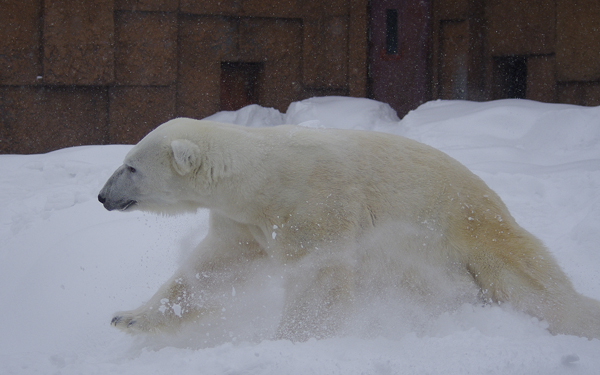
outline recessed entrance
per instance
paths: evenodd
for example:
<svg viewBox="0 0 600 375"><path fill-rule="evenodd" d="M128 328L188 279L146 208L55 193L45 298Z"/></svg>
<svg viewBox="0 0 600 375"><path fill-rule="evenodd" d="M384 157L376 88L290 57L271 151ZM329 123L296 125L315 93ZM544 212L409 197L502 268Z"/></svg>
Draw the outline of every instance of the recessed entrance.
<svg viewBox="0 0 600 375"><path fill-rule="evenodd" d="M246 62L221 62L221 69L220 94L220 110L234 111L251 104L258 104L259 100L259 90L260 78L263 68L262 63Z"/></svg>
<svg viewBox="0 0 600 375"><path fill-rule="evenodd" d="M527 90L527 59L523 56L510 56L506 57L498 57L494 58L494 99L518 98L522 99L526 98Z"/></svg>

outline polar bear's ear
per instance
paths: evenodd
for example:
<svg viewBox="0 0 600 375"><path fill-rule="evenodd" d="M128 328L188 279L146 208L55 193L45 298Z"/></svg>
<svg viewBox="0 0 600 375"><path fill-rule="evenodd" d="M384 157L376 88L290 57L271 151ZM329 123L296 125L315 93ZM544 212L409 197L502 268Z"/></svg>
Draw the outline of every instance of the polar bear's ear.
<svg viewBox="0 0 600 375"><path fill-rule="evenodd" d="M181 175L185 175L197 168L200 167L201 161L200 148L195 144L187 140L175 140L171 142L171 146L173 157L173 165L176 171Z"/></svg>

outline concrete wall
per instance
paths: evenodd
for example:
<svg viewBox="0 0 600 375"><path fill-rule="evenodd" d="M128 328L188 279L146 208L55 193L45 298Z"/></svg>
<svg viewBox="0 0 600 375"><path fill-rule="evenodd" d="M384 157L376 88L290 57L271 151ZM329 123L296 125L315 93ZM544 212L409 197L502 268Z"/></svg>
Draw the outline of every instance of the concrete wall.
<svg viewBox="0 0 600 375"><path fill-rule="evenodd" d="M447 94L462 81L466 81L464 98L475 100L487 100L501 98L504 91L499 85L506 84L498 77L498 62L508 57L516 57L524 60L526 64L526 98L546 102L559 102L583 105L600 105L600 3L596 0L442 0L433 2L433 42L432 56L434 72L432 82L434 98L449 98ZM445 50L444 45L449 45L451 49Z"/></svg>
<svg viewBox="0 0 600 375"><path fill-rule="evenodd" d="M291 102L315 95L332 94L366 96L367 0L336 0L325 2L314 0L123 0L5 0L0 5L0 85L0 153L38 153L69 146L87 144L134 143L159 124L177 116L202 118L221 110L221 62L258 62L262 68L258 85L258 104L284 111Z"/></svg>
<svg viewBox="0 0 600 375"><path fill-rule="evenodd" d="M369 9L369 0L78 0L2 0L0 7L0 153L37 153L74 145L118 143L134 143L159 124L177 116L202 118L222 109L223 95L237 95L226 90L245 86L235 82L223 85L222 67L230 63L249 63L257 69L252 98L259 104L285 111L290 102L318 95L368 96L373 83L367 80ZM585 105L600 105L600 2L595 0L430 0L430 34L422 40L428 55L425 61L429 90L410 84L398 88L409 97L416 92L427 92L428 99L496 100L515 92L529 99ZM526 80L512 87L511 79ZM247 103L228 99L227 103ZM513 77L513 67L520 67Z"/></svg>

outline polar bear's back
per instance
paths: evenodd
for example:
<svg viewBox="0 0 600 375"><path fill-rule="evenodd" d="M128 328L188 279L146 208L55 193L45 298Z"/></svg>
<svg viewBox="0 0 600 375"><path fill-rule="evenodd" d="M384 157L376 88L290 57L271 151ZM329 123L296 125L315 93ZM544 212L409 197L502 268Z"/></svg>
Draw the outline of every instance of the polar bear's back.
<svg viewBox="0 0 600 375"><path fill-rule="evenodd" d="M247 195L245 202L254 202L258 206L278 206L292 209L312 200L319 202L334 199L344 212L369 212L380 220L404 218L414 220L420 217L463 214L462 206L492 205L492 211L507 212L506 208L497 195L487 185L464 166L439 150L407 138L395 135L370 131L308 128L295 125L282 125L273 127L257 128L180 118L167 122L148 135L148 139L176 139L182 137L198 144L212 158L221 158L218 164L227 164L237 194Z"/></svg>
<svg viewBox="0 0 600 375"><path fill-rule="evenodd" d="M269 134L281 133L285 136L275 136L275 140L281 148L279 155L289 155L284 159L286 172L301 175L304 181L318 184L322 180L323 187L342 186L365 190L365 194L377 197L375 201L396 205L389 200L395 200L405 208L411 206L414 201L422 208L425 199L432 204L439 203L442 195L456 195L456 197L449 197L448 201L462 201L470 195L485 196L504 208L500 198L478 177L460 163L441 151L413 140L401 136L371 131L328 129L310 129L293 126L276 127Z"/></svg>

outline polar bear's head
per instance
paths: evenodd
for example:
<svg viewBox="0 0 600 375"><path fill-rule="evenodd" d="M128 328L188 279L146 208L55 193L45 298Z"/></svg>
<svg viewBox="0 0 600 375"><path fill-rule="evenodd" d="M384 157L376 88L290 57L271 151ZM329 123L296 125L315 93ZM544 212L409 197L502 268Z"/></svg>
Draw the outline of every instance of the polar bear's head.
<svg viewBox="0 0 600 375"><path fill-rule="evenodd" d="M160 127L148 135L133 148L126 156L123 163L108 180L98 195L98 199L107 210L139 210L166 213L176 213L184 211L195 211L200 205L193 203L193 188L196 184L193 181L202 164L202 154L199 146L193 142L183 138L173 139L171 132L167 133Z"/></svg>

